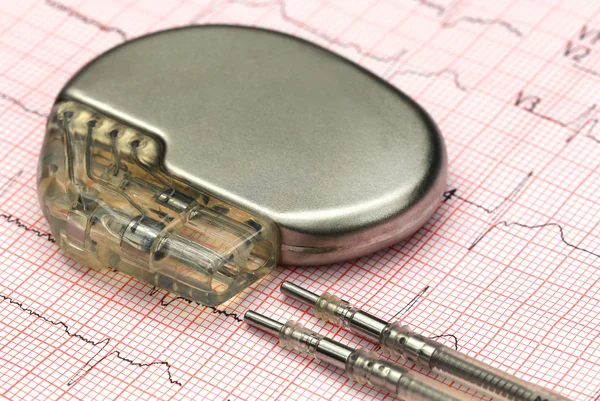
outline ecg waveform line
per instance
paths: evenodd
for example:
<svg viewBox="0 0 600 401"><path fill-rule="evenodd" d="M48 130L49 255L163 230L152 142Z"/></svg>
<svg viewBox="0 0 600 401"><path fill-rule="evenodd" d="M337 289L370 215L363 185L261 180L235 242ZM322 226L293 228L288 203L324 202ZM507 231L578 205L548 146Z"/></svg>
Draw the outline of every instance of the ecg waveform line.
<svg viewBox="0 0 600 401"><path fill-rule="evenodd" d="M239 317L237 313L232 312L228 312L222 309L219 309L214 306L208 306L185 298L180 296L176 296L169 300L166 299L172 294L166 292L159 301L159 305L163 307L168 307L173 303L177 301L181 301L190 304L194 304L204 308L210 310L212 314L225 316L231 318L235 321L239 323L243 322L243 319ZM147 294L152 296L158 293L159 291L156 287L152 287L154 288Z"/></svg>
<svg viewBox="0 0 600 401"><path fill-rule="evenodd" d="M444 26L444 21L451 21L450 13L454 15L459 14L454 4L450 4L447 8L440 4L428 1L429 0L413 0L422 6L432 10L432 12L427 11L422 14L432 14L436 12L444 17L441 22L441 27L446 28L451 28L457 25L464 24L497 25L500 32L504 30L510 31L509 27L510 26L517 30L522 36L522 32L514 25L504 21L506 24L500 23L501 20L479 18L464 16L460 17L460 16L450 22L445 23L453 26ZM383 63L387 63L385 67L386 73L382 75L386 77L390 74L394 77L401 75L411 75L420 76L426 78L436 78L443 77L441 79L453 77L455 86L461 91L460 85L466 90L460 82L457 71L451 70L444 72L442 71L426 72L414 70L400 70L395 72L391 71L397 67L394 65L404 60L405 55L407 54L406 49L403 49L399 52L390 56L376 55L391 60L387 61L383 61L375 59L371 57L365 56L365 58ZM67 14L76 21L69 22L74 25L73 29L82 29L78 26L85 24L94 26L104 33L116 35L117 33L125 41L127 34L124 38L125 31L122 31L122 34L116 31L121 28L111 27L105 25L93 18L86 16L82 13L70 7L64 5L53 0L47 0L47 5ZM526 225L516 222L501 221L488 227L488 232L484 236L494 229L503 226L509 227L512 229L518 228L537 229L542 230L545 226L554 233L560 235L562 242L567 245L582 251L591 253L592 255L600 257L594 250L587 250L584 248L580 248L574 243L569 243L565 238L562 224L551 222L546 224L534 225ZM600 142L599 140L591 135L595 130L598 122L594 119L588 118L585 122L584 119L580 120L578 124L573 123L570 125L567 124L567 120L562 121L558 120L554 121L558 124L563 124L562 126L573 131L575 133L588 131L587 137L596 141L596 142ZM468 204L473 207L490 215L495 215L501 208L504 203L508 204L511 200L504 200L499 204L495 204L490 206L474 202L457 194L457 190L453 188L453 194L447 194L448 198L447 200L456 198L462 202ZM31 226L23 223L11 214L0 214L1 219L10 224L16 225L24 230L49 241L54 243L54 238L51 237L50 234L31 228ZM2 96L0 94L0 98L14 104L25 113L28 113L42 117L48 116L39 111L26 106L24 103L20 102L15 98ZM165 308L169 307L177 301L191 303L189 300L169 294L158 295L157 298L161 297L157 304ZM404 316L411 311L423 296L431 297L426 288L421 295L418 294L408 305L403 307L398 313L401 317ZM211 312L218 315L222 315L227 319L220 319L218 320L226 321L232 325L236 323L240 323L242 320L237 314L216 309ZM591 388L585 388L585 399L591 395L590 401L600 401L600 389L595 392L593 388L597 388L596 381L592 380L595 385L590 385ZM455 348L458 348L458 339L452 334L443 334L438 336L434 336L431 338L440 338L454 341ZM13 183L8 182L1 186L0 187L0 197L4 196L5 197ZM360 54L362 54L351 45L361 46L358 43L349 43L346 48L333 42L329 41L333 46L338 46L347 49L356 51ZM224 7L232 3L244 4L242 0L238 1L232 0L230 1L213 2L212 4L223 4ZM277 12L281 15L281 10L274 7L273 12L269 11L270 17L274 17L274 21L279 19ZM186 366L185 361L182 361L177 364L177 371L185 372ZM586 373L585 369L577 370L577 374L582 376L588 379L591 372ZM510 41L514 40L513 36L521 36L512 31L512 37L510 32L506 36ZM106 348L106 344L100 342L97 346L103 348L98 352L102 353ZM220 395L212 389L210 394L216 398ZM257 390L250 386L246 386L242 391L253 390ZM440 313L435 315L441 319L445 317L444 313ZM300 380L298 385L308 387L304 381ZM570 74L576 75L582 78L582 74L577 74L576 71L571 71ZM91 364L99 357L96 354L89 363ZM579 394L583 397L583 393L579 390L573 390L573 393L577 392ZM252 351L248 351L248 357L253 358ZM155 295L158 291L152 290L149 295ZM162 369L157 369L159 374L163 374ZM546 116L546 120L551 120L552 116ZM487 248L482 248L480 252L484 253ZM451 91L453 96L457 96L455 91ZM568 143L574 136L567 138ZM241 17L240 17L240 21L248 21ZM591 113L595 109L592 109L587 117L590 117ZM361 393L357 399L363 399ZM319 30L318 25L312 28ZM342 41L344 39L335 38L333 39ZM243 9L243 7L237 7L236 10ZM230 393L227 397L220 397L224 399L229 398ZM391 295L395 290L389 290ZM293 3L287 1L285 5ZM532 31L535 31L535 27L531 27ZM264 394L257 391L255 394ZM393 249L389 252L394 252L397 250ZM576 384L577 380L570 383ZM284 18L282 18L282 22L286 22ZM123 25L126 29L129 25ZM595 79L589 79L590 83ZM288 12L291 7L284 11ZM19 180L17 176L14 181ZM73 378L79 380L75 375ZM131 385L138 385L133 383L133 379ZM176 386L169 386L169 388L173 388ZM297 399L294 397L290 397L290 399ZM411 1L409 0L398 0L401 1ZM363 47L361 51L366 51ZM301 27L297 27L300 29L305 29ZM454 133L450 133L449 135L454 135ZM211 332L209 336L214 335ZM154 374L154 369L152 369L152 373ZM271 296L268 294L267 299ZM592 72L588 72L588 74L592 74ZM500 120L497 124L501 124ZM456 133L456 135L460 135L460 133ZM497 216L501 218L501 214ZM31 237L32 241L35 237ZM469 268L469 266L465 266L465 268ZM407 312L403 312L406 308ZM553 378L556 376L548 376ZM282 3L286 0L281 0ZM465 33L468 34L468 33L465 29ZM472 344L472 341L467 344ZM468 78L465 74L464 77ZM584 127L580 126L581 123ZM7 301L5 297L3 299ZM156 300L152 301L156 303ZM381 28L386 28L382 26ZM322 38L324 40L328 39ZM241 324L236 326L241 326ZM284 363L280 361L279 363ZM491 221L495 220L487 220Z"/></svg>
<svg viewBox="0 0 600 401"><path fill-rule="evenodd" d="M520 30L511 23L505 20L497 18L489 18L477 17L466 15L464 15L449 21L442 22L442 28L451 28L455 27L461 23L467 23L479 25L497 25L505 29L509 32L518 37L522 37L523 35L522 31ZM448 7L443 6L440 4L431 2L427 0L415 0L416 2L425 7L435 10L438 16L442 16L450 10L454 8L454 3Z"/></svg>
<svg viewBox="0 0 600 401"><path fill-rule="evenodd" d="M590 68L585 67L581 65L575 63L574 62L573 67L585 73L589 74L598 78L600 78L600 71L595 70Z"/></svg>
<svg viewBox="0 0 600 401"><path fill-rule="evenodd" d="M402 308L394 315L393 314L392 319L400 319L405 315L413 308L417 305L418 301L425 295L430 288L429 284L414 297Z"/></svg>
<svg viewBox="0 0 600 401"><path fill-rule="evenodd" d="M46 118L48 117L48 114L39 111L35 109L29 107L19 100L5 93L0 92L0 98L8 101L13 104L17 106L27 113L33 114L41 117Z"/></svg>
<svg viewBox="0 0 600 401"><path fill-rule="evenodd" d="M286 1L280 0L276 0L268 2L256 2L241 0L232 0L232 2L250 8L264 8L276 6L282 20L323 40L335 46L345 49L350 49L354 51L358 54L367 58L383 63L393 63L398 61L407 53L407 49L402 49L395 53L389 56L383 56L367 51L359 44L352 42L347 42L326 34L320 30L293 17L288 13ZM206 17L209 13L201 16Z"/></svg>
<svg viewBox="0 0 600 401"><path fill-rule="evenodd" d="M458 352L459 347L458 343L458 339L456 335L452 334L443 334L441 335L435 335L430 337L430 338L435 340L441 338L451 338L453 342L453 346Z"/></svg>
<svg viewBox="0 0 600 401"><path fill-rule="evenodd" d="M254 2L242 0L233 0L234 3L253 8L263 8L277 6L280 16L282 20L321 39L330 44L341 48L354 50L357 54L381 63L388 64L395 64L409 51L404 48L390 56L382 56L366 50L359 44L352 42L346 42L328 35L313 27L293 17L288 13L286 3L282 0L278 0L267 2ZM460 81L458 72L448 67L438 71L428 72L411 69L395 71L388 76L387 71L384 75L389 82L397 76L410 74L426 78L439 77L446 75L450 75L456 88L462 91L467 91L467 89ZM196 16L195 20L202 18L210 14L205 12L200 16ZM214 12L214 5L210 11Z"/></svg>
<svg viewBox="0 0 600 401"><path fill-rule="evenodd" d="M446 7L443 6L443 5L426 0L415 0L416 2L425 7L436 11L438 15L443 15L446 11Z"/></svg>
<svg viewBox="0 0 600 401"><path fill-rule="evenodd" d="M72 17L84 23L85 24L93 26L102 31L109 33L114 33L120 36L123 42L124 41L128 40L128 36L126 32L122 29L117 27L111 26L106 25L99 21L78 11L72 7L66 5L58 2L54 0L45 0L45 4L61 12L68 14L68 16Z"/></svg>
<svg viewBox="0 0 600 401"><path fill-rule="evenodd" d="M481 240L494 229L502 226L509 227L514 226L529 229L538 229L550 227L554 227L558 228L559 235L562 242L566 245L574 249L582 252L587 253L595 257L600 258L600 253L597 253L589 249L582 247L570 242L566 239L564 234L564 230L561 224L552 222L548 223L533 225L529 225L517 222L499 221L499 222L489 227L489 228L481 237L468 248L473 249L477 244Z"/></svg>
<svg viewBox="0 0 600 401"><path fill-rule="evenodd" d="M571 242L566 239L563 226L559 223L552 222L532 225L523 223L516 221L511 221L501 220L488 227L479 235L475 239L468 247L469 250L473 249L479 243L492 231L497 228L503 226L509 228L513 226L523 228L535 230L550 227L557 228L560 239L565 245L577 250L591 255L600 258L600 253L593 250L582 247ZM497 205L493 208L489 208L456 194L457 189L451 189L444 194L444 202L455 198L465 203L478 208L488 214L492 214L512 199L522 190L526 183L532 175L530 172L525 179L519 183L517 187ZM491 219L495 220L501 212Z"/></svg>
<svg viewBox="0 0 600 401"><path fill-rule="evenodd" d="M396 320L400 321L402 317L412 310L425 295L431 287L429 285L425 287L418 293L389 320ZM446 333L439 335L434 335L430 337L431 339L448 338L452 338L454 348L458 351L458 339L455 334ZM378 350L382 347L378 344L374 345L374 350Z"/></svg>
<svg viewBox="0 0 600 401"><path fill-rule="evenodd" d="M15 217L11 214L1 213L0 218L1 218L8 223L14 224L18 227L22 228L26 231L36 234L38 237L43 238L52 243L56 242L55 238L53 237L51 233L45 232L32 227L28 224L24 223L18 218Z"/></svg>
<svg viewBox="0 0 600 401"><path fill-rule="evenodd" d="M489 212L492 216L491 220L494 221L499 217L502 212L502 207L506 205L510 200L514 199L519 192L524 188L526 184L533 175L533 172L530 172L499 204L495 207L489 210ZM486 229L478 236L475 239L472 243L468 248L470 250L474 248L489 232L492 229ZM487 209L482 207L483 210L487 212ZM476 203L469 202L473 205Z"/></svg>
<svg viewBox="0 0 600 401"><path fill-rule="evenodd" d="M449 22L445 22L441 25L445 28L452 28L456 26L461 23L468 23L482 25L496 25L500 26L504 28L509 32L513 34L518 37L522 37L524 35L520 30L510 23L504 20L494 18L490 19L483 18L479 17L465 16L461 16Z"/></svg>
<svg viewBox="0 0 600 401"><path fill-rule="evenodd" d="M100 349L92 355L76 373L68 380L67 385L71 386L75 384L102 362L112 356L135 367L141 367L164 366L170 383L181 386L183 384L178 380L174 379L171 371L172 365L167 361L139 362L122 355L122 351L118 350L114 350L107 353L97 360L95 360L105 349L113 339L107 337L101 340L93 340L78 333L72 331L70 327L65 322L49 318L32 309L25 306L20 302L4 294L0 294L0 298L17 307L24 312L54 326L61 328L64 333L69 337L77 339L95 347L100 345ZM180 297L175 297L169 300L166 298L171 294L167 293L162 296L158 304L163 307L168 307L174 302L180 300L189 304L195 304L211 311L212 314L224 316L230 318L239 323L244 322L237 313L232 313L212 306L208 306ZM154 288L148 294L152 296L158 293L158 289Z"/></svg>
<svg viewBox="0 0 600 401"><path fill-rule="evenodd" d="M414 75L426 78L439 77L443 75L450 75L454 84L456 88L466 93L468 90L460 81L458 72L452 69L445 68L438 71L428 72L424 72L410 69L406 70L400 70L393 73L387 78L390 81L396 77L402 75Z"/></svg>
<svg viewBox="0 0 600 401"><path fill-rule="evenodd" d="M489 214L493 214L497 210L518 194L527 182L533 175L533 171L528 173L526 177L506 196L493 208L488 208L476 203L469 200L456 194L457 190L456 188L446 191L443 196L444 198L444 202L448 201L454 197L464 202L479 208Z"/></svg>
<svg viewBox="0 0 600 401"><path fill-rule="evenodd" d="M566 142L569 143L582 132L587 131L586 137L600 144L600 139L593 134L599 122L597 115L597 104L593 104L570 120L565 121L537 111L537 107L542 103L542 99L538 96L526 94L524 91L520 91L517 96L514 105L541 119L554 123L562 127L570 130L573 134L567 137Z"/></svg>
<svg viewBox="0 0 600 401"><path fill-rule="evenodd" d="M43 238L45 237L47 241L55 243L56 241L51 234L34 228L27 224L22 222L20 219L15 217L11 214L4 213L0 213L0 218L4 219L8 223L14 224L18 227L22 228L26 231L36 234L38 237ZM0 198L9 191L12 186L16 183L19 177L23 174L23 170L19 170L16 174L9 178L0 188Z"/></svg>
<svg viewBox="0 0 600 401"><path fill-rule="evenodd" d="M79 340L94 347L101 346L97 352L72 376L67 383L68 386L72 386L78 382L87 374L99 365L103 361L113 356L119 360L127 363L132 366L139 367L163 366L165 368L169 383L180 386L183 384L179 381L174 379L171 371L172 365L166 361L142 362L136 362L135 360L122 355L122 351L118 350L114 350L105 354L101 358L94 362L94 359L109 345L111 338L105 338L101 340L93 340L73 331L65 322L49 318L34 310L25 306L20 302L4 294L0 294L0 298L15 306L24 312L43 321L61 329L68 336Z"/></svg>

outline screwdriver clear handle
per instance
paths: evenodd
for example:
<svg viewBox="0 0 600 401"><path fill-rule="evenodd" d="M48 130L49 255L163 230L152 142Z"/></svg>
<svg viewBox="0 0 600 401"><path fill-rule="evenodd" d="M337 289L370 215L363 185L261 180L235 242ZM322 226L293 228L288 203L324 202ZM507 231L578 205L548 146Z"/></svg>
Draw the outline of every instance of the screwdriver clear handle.
<svg viewBox="0 0 600 401"><path fill-rule="evenodd" d="M302 353L345 370L351 379L361 384L368 384L378 389L394 395L406 401L472 401L471 397L444 387L431 379L418 375L403 367L379 357L375 353L362 349L353 349L310 330L292 321L283 324L251 311L245 313L245 320L249 325L259 328L279 337L280 344L285 348Z"/></svg>

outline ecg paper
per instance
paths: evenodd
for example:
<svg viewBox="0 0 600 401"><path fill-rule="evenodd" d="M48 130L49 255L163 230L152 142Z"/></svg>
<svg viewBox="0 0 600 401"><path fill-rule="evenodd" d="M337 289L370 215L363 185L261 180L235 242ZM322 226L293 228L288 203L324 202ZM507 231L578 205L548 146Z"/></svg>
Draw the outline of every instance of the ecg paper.
<svg viewBox="0 0 600 401"><path fill-rule="evenodd" d="M384 319L400 319L413 329L481 360L579 401L600 401L600 128L598 124L600 93L600 5L588 0L449 1L445 0L227 0L119 1L67 0L17 1L0 3L0 315L0 399L124 400L390 400L391 396L349 381L344 373L280 347L274 337L247 327L241 317L249 308L279 320L294 319L319 332L354 346L376 347L345 330L315 320L307 306L284 299L278 287L287 278L318 292L329 290ZM97 272L66 258L58 247L39 208L36 190L36 167L47 115L59 90L77 70L100 53L131 38L170 27L207 23L231 23L266 27L296 35L335 51L371 70L416 99L435 118L446 140L449 157L449 183L436 214L422 230L408 240L361 259L324 267L278 267L272 275L228 303L215 308L194 304L115 271ZM420 369L440 381L453 382Z"/></svg>

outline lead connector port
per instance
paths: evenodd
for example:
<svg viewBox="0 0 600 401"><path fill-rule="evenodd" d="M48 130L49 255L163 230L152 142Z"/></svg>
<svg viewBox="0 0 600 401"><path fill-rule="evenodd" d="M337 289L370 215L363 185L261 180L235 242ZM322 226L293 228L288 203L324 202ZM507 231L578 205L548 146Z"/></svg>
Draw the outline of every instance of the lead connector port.
<svg viewBox="0 0 600 401"><path fill-rule="evenodd" d="M83 264L96 269L111 267L152 285L175 293L187 299L211 306L223 303L269 273L277 262L279 246L277 229L272 223L190 186L168 173L162 167L164 145L150 134L118 122L76 102L66 101L55 104L50 117L38 168L38 189L41 206L59 246L71 257Z"/></svg>

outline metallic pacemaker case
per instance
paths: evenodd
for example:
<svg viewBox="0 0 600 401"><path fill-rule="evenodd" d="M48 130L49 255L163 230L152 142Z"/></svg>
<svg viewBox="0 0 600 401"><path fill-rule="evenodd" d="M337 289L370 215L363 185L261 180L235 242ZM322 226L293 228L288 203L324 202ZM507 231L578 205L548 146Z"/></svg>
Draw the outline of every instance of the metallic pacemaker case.
<svg viewBox="0 0 600 401"><path fill-rule="evenodd" d="M46 215L63 213L65 207L51 206L45 197L63 188L80 210L72 219L74 226L56 225L56 230L82 231L71 236L81 243L78 253L89 253L85 226L95 222L85 211L104 207L113 200L133 215L144 209L134 222L120 217L121 243L127 238L131 261L157 250L152 241L190 204L201 205L205 227L212 227L226 207L212 204L208 197L198 197L196 190L241 210L235 223L223 223L224 230L234 231L242 237L277 245L274 255L262 250L257 258L270 258L284 264L305 265L331 263L359 257L395 243L417 231L439 206L446 179L446 155L443 141L433 120L415 102L386 82L357 65L325 49L292 36L261 29L219 25L180 28L156 33L122 44L90 62L62 89L46 137L57 131L56 150L67 141L68 176L49 192L45 187L56 172L56 163L48 161L50 145L46 144L40 165L40 197ZM150 202L144 194L168 187ZM78 166L87 163L88 172L77 178ZM87 189L100 184L109 191L95 189L93 196ZM256 227L265 228L259 236L248 234ZM128 197L118 200L118 191L130 191ZM185 246L178 242L168 248L184 250ZM241 260L252 254L248 251L235 257ZM236 274L232 266L224 277ZM266 229L272 221L274 234ZM88 182L86 174L98 178Z"/></svg>

